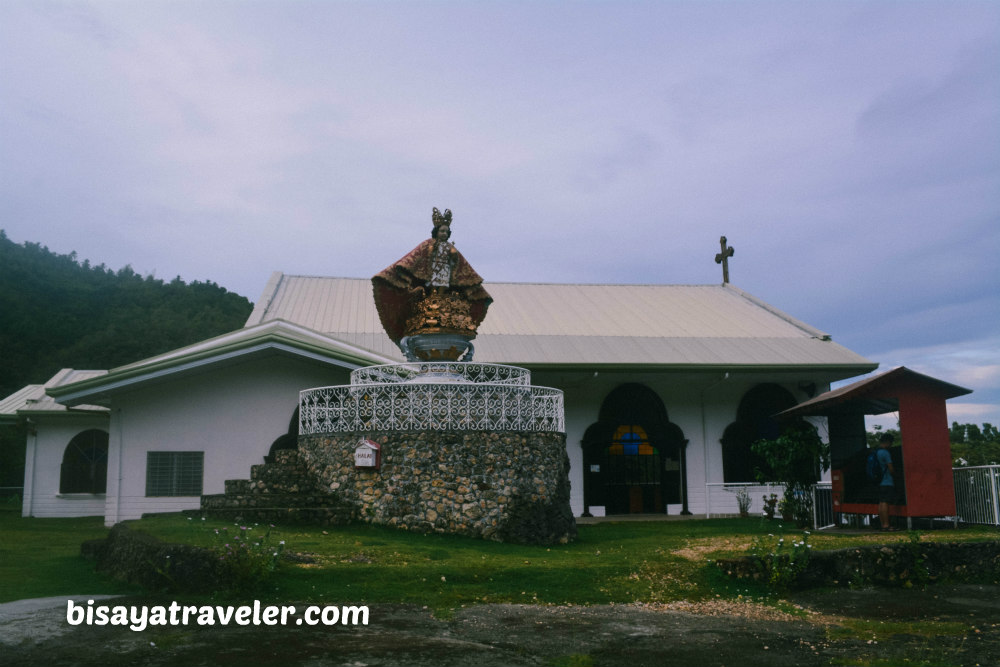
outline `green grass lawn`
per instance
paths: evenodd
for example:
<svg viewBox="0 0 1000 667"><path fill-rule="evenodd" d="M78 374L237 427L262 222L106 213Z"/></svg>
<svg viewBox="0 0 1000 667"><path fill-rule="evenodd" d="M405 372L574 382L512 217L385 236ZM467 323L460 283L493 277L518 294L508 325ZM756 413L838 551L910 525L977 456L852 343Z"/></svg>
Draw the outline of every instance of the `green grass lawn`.
<svg viewBox="0 0 1000 667"><path fill-rule="evenodd" d="M712 597L766 596L767 590L729 581L705 565L708 559L744 554L755 538L770 535L800 536L803 532L783 526L778 522L754 518L648 522L612 522L579 526L579 539L571 544L546 547L504 544L455 536L418 534L367 525L333 527L279 526L270 530L270 542L285 541L286 552L310 555L315 563L284 563L260 599L372 604L397 602L422 604L441 610L485 602L544 604L594 604L696 600ZM78 555L81 542L107 533L100 518L58 519L24 519L16 511L0 510L0 601L81 593L129 593L137 590L94 573L93 564ZM236 526L222 521L189 519L178 514L166 514L127 523L166 541L208 546L221 544L216 530L232 531ZM909 539L906 533L851 535L830 531L809 536L816 550ZM961 540L996 539L997 532L991 528L921 531L922 540ZM268 526L255 526L256 535L269 531Z"/></svg>
<svg viewBox="0 0 1000 667"><path fill-rule="evenodd" d="M35 519L21 517L19 508L0 508L0 602L31 598L78 594L110 594L139 592L135 587L97 574L94 570L94 564L80 556L80 546L84 541L105 536L108 532L101 517Z"/></svg>

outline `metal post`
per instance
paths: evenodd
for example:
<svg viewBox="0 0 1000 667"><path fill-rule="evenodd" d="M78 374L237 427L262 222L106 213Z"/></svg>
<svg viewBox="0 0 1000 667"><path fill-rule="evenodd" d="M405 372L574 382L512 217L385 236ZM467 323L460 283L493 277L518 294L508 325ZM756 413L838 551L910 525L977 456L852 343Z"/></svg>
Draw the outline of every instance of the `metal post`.
<svg viewBox="0 0 1000 667"><path fill-rule="evenodd" d="M818 530L819 528L818 524L817 509L818 502L817 495L818 484L812 484L813 505L812 510L813 526L814 530Z"/></svg>
<svg viewBox="0 0 1000 667"><path fill-rule="evenodd" d="M1000 525L1000 507L998 507L998 503L996 489L996 471L995 467L990 467L990 494L992 502L994 525Z"/></svg>

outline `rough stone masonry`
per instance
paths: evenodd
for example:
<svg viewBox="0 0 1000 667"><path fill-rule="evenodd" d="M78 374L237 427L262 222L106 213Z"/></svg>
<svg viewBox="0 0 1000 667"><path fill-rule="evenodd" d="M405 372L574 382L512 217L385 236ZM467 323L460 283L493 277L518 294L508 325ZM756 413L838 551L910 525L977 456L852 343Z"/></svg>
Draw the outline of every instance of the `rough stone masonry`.
<svg viewBox="0 0 1000 667"><path fill-rule="evenodd" d="M403 431L299 436L299 453L311 476L343 502L356 508L359 520L416 531L451 533L502 541L539 544L564 543L576 538L576 526L569 503L568 459L564 434L551 432ZM381 445L381 469L355 468L353 452L364 437Z"/></svg>

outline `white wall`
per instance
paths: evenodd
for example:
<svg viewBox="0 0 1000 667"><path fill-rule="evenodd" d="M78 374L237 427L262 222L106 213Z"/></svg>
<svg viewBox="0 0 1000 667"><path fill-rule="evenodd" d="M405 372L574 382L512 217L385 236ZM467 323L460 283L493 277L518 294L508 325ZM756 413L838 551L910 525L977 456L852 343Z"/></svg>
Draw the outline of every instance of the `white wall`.
<svg viewBox="0 0 1000 667"><path fill-rule="evenodd" d="M33 416L33 431L29 430L26 445L25 474L22 509L22 516L50 517L98 516L104 514L105 494L89 494L85 493L59 494L61 466L66 447L73 437L86 430L97 429L108 431L108 418L106 414L68 414Z"/></svg>
<svg viewBox="0 0 1000 667"><path fill-rule="evenodd" d="M147 451L204 451L203 494L223 493L225 479L249 479L251 465L262 463L272 442L286 432L301 390L321 386L344 384L349 381L349 370L285 356L273 356L236 365L217 367L207 372L122 393L113 397L109 451L109 471L105 523L110 526L119 521L138 518L144 513L169 512L200 507L200 497L145 497Z"/></svg>

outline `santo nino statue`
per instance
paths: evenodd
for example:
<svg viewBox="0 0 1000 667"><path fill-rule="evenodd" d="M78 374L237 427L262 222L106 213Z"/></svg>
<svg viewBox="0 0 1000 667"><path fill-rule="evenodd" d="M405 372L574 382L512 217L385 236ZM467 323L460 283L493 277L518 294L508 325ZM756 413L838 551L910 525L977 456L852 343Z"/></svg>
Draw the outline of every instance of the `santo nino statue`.
<svg viewBox="0 0 1000 667"><path fill-rule="evenodd" d="M389 337L401 348L409 361L428 360L456 360L471 361L473 348L471 344L492 300L482 285L482 279L450 241L452 214L447 208L443 214L435 207L432 214L433 227L430 239L424 241L402 258L372 278L375 303L382 324Z"/></svg>

